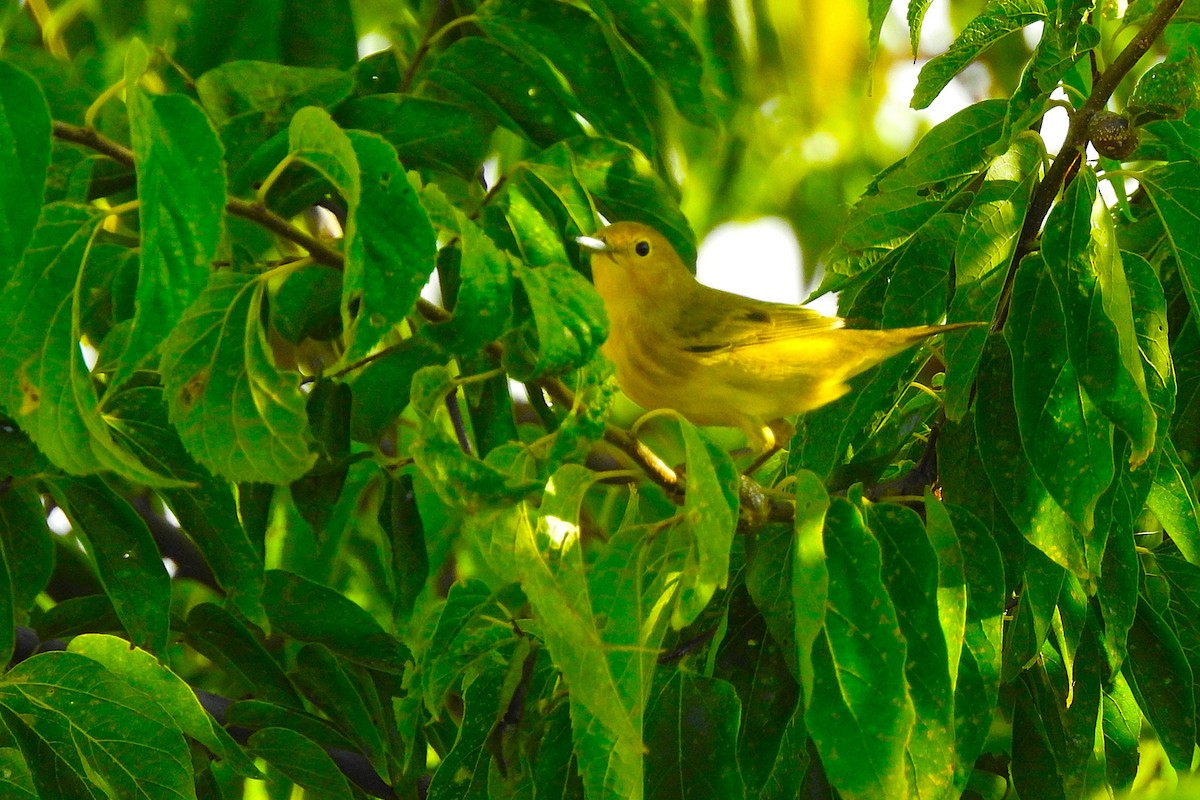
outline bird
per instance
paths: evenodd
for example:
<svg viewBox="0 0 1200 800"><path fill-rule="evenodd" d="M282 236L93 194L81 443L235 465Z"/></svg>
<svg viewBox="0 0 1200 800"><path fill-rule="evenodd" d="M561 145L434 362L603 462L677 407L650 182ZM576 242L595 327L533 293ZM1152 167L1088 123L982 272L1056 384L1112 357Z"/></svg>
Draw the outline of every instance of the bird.
<svg viewBox="0 0 1200 800"><path fill-rule="evenodd" d="M984 324L971 322L877 330L848 328L845 321L802 306L758 300L712 288L699 283L667 239L651 226L624 220L607 226L593 235L575 238L590 253L593 282L609 319L609 333L600 350L614 365L617 385L633 401L647 410L672 409L695 425L732 427L743 430L751 447L763 454L777 448L771 422L817 409L847 394L849 379L933 335Z"/></svg>

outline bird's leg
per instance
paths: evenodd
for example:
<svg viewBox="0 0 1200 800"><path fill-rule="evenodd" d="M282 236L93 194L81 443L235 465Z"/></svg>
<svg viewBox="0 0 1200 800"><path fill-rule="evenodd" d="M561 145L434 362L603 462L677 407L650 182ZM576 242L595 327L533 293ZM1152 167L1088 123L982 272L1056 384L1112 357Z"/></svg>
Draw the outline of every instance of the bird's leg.
<svg viewBox="0 0 1200 800"><path fill-rule="evenodd" d="M770 423L758 425L748 437L750 445L760 455L743 471L743 475L751 475L780 450L779 441L789 440L795 431L795 427L785 420L781 418Z"/></svg>

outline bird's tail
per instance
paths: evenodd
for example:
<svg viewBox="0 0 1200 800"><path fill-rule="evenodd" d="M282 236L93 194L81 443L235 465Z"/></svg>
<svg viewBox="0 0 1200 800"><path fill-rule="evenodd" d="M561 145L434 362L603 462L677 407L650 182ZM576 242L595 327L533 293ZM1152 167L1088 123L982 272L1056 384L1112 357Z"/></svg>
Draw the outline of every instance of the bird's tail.
<svg viewBox="0 0 1200 800"><path fill-rule="evenodd" d="M877 330L851 330L843 329L843 333L855 335L859 340L858 352L863 355L858 363L847 364L848 371L844 377L849 378L905 350L934 335L988 325L984 322L962 322L948 324L913 326L913 327Z"/></svg>

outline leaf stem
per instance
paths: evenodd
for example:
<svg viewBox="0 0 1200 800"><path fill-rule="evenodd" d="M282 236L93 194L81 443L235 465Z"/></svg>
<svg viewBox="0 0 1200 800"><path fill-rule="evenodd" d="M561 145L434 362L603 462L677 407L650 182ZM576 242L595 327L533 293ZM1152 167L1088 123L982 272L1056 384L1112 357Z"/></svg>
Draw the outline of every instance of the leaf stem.
<svg viewBox="0 0 1200 800"><path fill-rule="evenodd" d="M1011 261L991 328L994 333L1002 330L1008 314L1015 275L1021 260L1036 249L1039 232L1059 192L1069 184L1079 166L1083 149L1089 140L1091 119L1104 108L1120 82L1153 45L1182 4L1183 0L1162 0L1138 33L1094 83L1087 100L1072 117L1064 143L1034 194Z"/></svg>

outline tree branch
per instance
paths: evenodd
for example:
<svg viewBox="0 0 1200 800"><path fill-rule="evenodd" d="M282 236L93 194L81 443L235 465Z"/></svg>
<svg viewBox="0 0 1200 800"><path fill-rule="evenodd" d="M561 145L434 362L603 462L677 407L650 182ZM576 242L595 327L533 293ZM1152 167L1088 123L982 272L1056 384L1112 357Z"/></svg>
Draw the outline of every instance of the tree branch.
<svg viewBox="0 0 1200 800"><path fill-rule="evenodd" d="M1091 92L1081 108L1072 115L1066 138L1058 154L1035 191L1011 261L991 328L994 333L1002 330L1009 310L1012 289L1017 269L1023 258L1035 250L1039 232L1059 192L1069 184L1078 168L1083 149L1089 141L1091 122L1096 113L1103 110L1120 82L1150 49L1182 4L1183 0L1162 0L1143 27L1093 85Z"/></svg>

